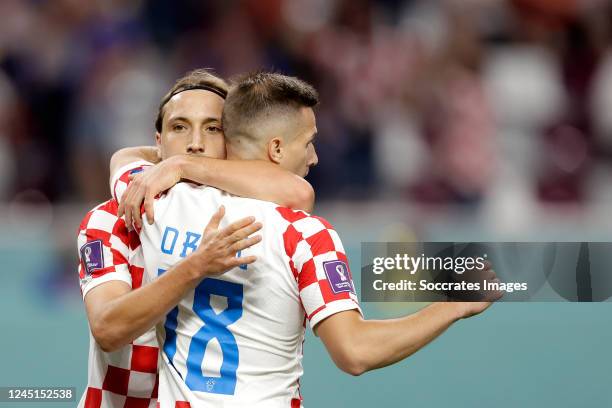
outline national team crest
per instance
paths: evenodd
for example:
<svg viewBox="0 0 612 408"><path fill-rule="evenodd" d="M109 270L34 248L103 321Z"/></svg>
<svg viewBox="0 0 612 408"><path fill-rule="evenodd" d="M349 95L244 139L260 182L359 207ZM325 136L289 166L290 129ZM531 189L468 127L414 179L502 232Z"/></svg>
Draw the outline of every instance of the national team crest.
<svg viewBox="0 0 612 408"><path fill-rule="evenodd" d="M336 294L343 292L351 292L355 293L348 267L345 262L338 260L329 261L323 262L323 267L331 287L332 291Z"/></svg>
<svg viewBox="0 0 612 408"><path fill-rule="evenodd" d="M101 240L95 240L97 241L92 241L85 244L80 248L81 259L85 268L86 275L91 275L94 271L99 270L104 268L104 264L102 242Z"/></svg>

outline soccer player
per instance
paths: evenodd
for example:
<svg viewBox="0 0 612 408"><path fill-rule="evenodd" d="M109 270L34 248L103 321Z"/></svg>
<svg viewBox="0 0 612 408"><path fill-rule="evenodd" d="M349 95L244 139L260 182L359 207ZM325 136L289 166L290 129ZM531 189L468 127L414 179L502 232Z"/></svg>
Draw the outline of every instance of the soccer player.
<svg viewBox="0 0 612 408"><path fill-rule="evenodd" d="M208 234L204 225L223 226L250 214L263 223L261 242L242 251L241 256L256 257L256 262L234 268L217 278L206 271L191 269L192 289L156 328L162 350L158 401L161 408L221 406L226 407L301 407L299 380L302 373L302 351L306 322L321 339L338 368L355 375L400 361L418 350L439 335L455 321L481 312L489 306L488 302L433 304L413 315L391 320L365 320L361 313L345 252L338 234L325 219L263 201L234 196L214 188L180 183L154 202L155 224L143 223L140 235L145 261L145 281L154 282L184 269L181 264L200 256ZM239 79L228 94L222 113L228 160L267 160L302 177L318 162L313 141L317 127L313 108L318 102L317 91L299 79L271 73L254 73ZM218 213L209 221L218 208L225 208L225 218L221 221ZM241 237L248 242L254 238Z"/></svg>
<svg viewBox="0 0 612 408"><path fill-rule="evenodd" d="M129 161L130 148L114 156L114 164L124 167L125 173L113 176L112 190L115 198L97 206L88 213L80 225L78 238L80 283L90 326L90 345L87 389L80 402L79 407L151 407L156 406L158 350L153 324L176 304L185 291L177 279L160 280L145 288L141 288L144 260L137 232L129 232L124 220L118 216L118 202L125 187L122 180L128 177L130 171L152 164L145 161L124 165L123 161ZM163 158L179 155L188 155L187 160L197 170L208 160L212 160L215 168L224 173L222 177L212 177L196 170L192 180L217 186L239 194L273 200L285 205L296 205L300 208L310 208L312 204L307 183L290 173L268 163L228 163L225 167L225 147L220 124L223 101L227 93L227 86L223 80L203 70L197 70L180 79L161 102L156 123L158 148ZM253 233L258 227L247 220L215 233L217 229L210 230L207 248L202 251L203 261L197 268L213 273L220 273L234 265L251 263L253 258L237 259L227 236L233 233ZM152 148L145 151L152 162L159 159ZM136 331L131 325L135 322L147 323ZM305 202L299 203L300 197L306 197ZM276 184L269 183L270 178L276 180ZM262 178L253 179L254 173Z"/></svg>

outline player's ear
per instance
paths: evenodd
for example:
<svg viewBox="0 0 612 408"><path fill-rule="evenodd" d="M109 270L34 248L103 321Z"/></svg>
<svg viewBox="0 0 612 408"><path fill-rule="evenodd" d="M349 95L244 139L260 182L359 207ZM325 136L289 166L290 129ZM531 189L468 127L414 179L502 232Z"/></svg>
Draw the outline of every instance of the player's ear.
<svg viewBox="0 0 612 408"><path fill-rule="evenodd" d="M155 135L155 140L157 148L157 155L159 160L161 161L162 157L161 156L161 136L159 132L156 132Z"/></svg>
<svg viewBox="0 0 612 408"><path fill-rule="evenodd" d="M273 137L268 143L268 156L271 161L279 165L283 156L283 146L282 139L277 137Z"/></svg>

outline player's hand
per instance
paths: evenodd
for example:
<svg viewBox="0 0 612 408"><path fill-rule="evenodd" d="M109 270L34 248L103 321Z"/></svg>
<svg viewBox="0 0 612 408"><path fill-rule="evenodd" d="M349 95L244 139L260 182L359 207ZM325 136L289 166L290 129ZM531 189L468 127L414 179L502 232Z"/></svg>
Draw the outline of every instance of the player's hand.
<svg viewBox="0 0 612 408"><path fill-rule="evenodd" d="M239 220L220 230L219 225L225 213L225 209L222 205L218 211L214 214L204 231L200 245L194 253L190 255L201 277L207 277L219 275L230 269L245 264L250 264L256 261L256 256L235 257L238 252L254 245L261 241L262 237L260 235L250 236L261 229L263 225L259 222L255 222L255 217L247 217Z"/></svg>
<svg viewBox="0 0 612 408"><path fill-rule="evenodd" d="M132 229L132 224L141 229L142 225L141 208L144 201L144 208L149 224L154 223L154 200L157 195L169 189L179 182L181 178L181 168L179 162L180 158L176 156L168 159L146 169L142 172L130 175L130 182L119 204L118 211L118 217L125 215L125 221L128 229Z"/></svg>
<svg viewBox="0 0 612 408"><path fill-rule="evenodd" d="M483 290L477 292L477 298L482 301L464 302L455 302L456 307L459 309L459 314L461 318L468 318L481 313L502 297L504 292L499 290ZM486 261L483 269L477 270L470 281L485 283L494 283L499 284L500 282L495 273L490 262Z"/></svg>

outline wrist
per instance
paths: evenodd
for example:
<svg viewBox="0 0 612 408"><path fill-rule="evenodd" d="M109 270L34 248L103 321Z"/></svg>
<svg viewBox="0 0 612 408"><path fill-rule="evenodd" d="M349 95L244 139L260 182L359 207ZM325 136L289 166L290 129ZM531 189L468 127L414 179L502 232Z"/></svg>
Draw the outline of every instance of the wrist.
<svg viewBox="0 0 612 408"><path fill-rule="evenodd" d="M191 282L196 282L196 283L200 281L208 276L208 272L206 267L207 261L203 259L201 255L197 253L193 253L181 261L181 268L184 272L186 278Z"/></svg>
<svg viewBox="0 0 612 408"><path fill-rule="evenodd" d="M442 309L442 313L447 316L448 319L453 323L464 318L466 314L465 308L462 303L456 302L440 302L435 304L431 306L437 307Z"/></svg>
<svg viewBox="0 0 612 408"><path fill-rule="evenodd" d="M178 155L169 158L162 162L165 166L168 166L167 169L174 177L176 182L178 182L185 177L185 169L188 168L187 156L183 155Z"/></svg>
<svg viewBox="0 0 612 408"><path fill-rule="evenodd" d="M187 155L181 155L177 157L177 168L179 173L180 179L192 181L198 182L194 179L194 166L198 165L198 158Z"/></svg>
<svg viewBox="0 0 612 408"><path fill-rule="evenodd" d="M215 160L207 157L197 156L183 155L180 162L181 168L181 175L182 179L201 184L209 185L213 182L212 178L215 173L211 166L211 162Z"/></svg>

